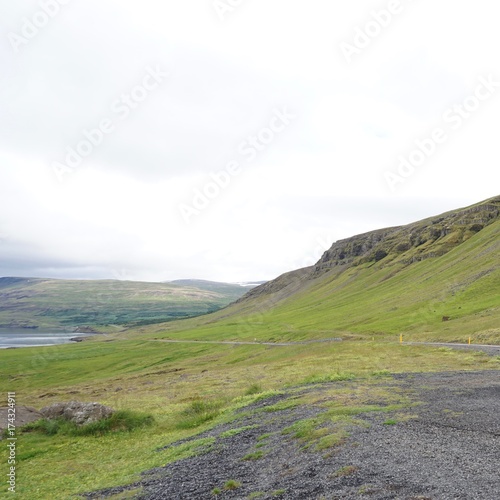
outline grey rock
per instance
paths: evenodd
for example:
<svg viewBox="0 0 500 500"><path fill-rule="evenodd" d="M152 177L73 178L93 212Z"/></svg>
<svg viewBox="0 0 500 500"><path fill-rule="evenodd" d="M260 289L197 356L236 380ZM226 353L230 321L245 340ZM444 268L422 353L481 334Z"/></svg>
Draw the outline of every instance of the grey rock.
<svg viewBox="0 0 500 500"><path fill-rule="evenodd" d="M96 422L109 417L114 413L113 409L107 406L94 402L89 403L74 401L63 403L58 403L42 408L40 411L44 418L50 419L63 418L73 422L79 425L83 425Z"/></svg>

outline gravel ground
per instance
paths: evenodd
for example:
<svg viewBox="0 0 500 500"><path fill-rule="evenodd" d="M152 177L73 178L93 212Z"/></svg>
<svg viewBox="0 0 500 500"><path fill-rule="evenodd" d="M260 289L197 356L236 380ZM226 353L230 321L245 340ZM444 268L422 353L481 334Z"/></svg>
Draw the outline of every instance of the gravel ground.
<svg viewBox="0 0 500 500"><path fill-rule="evenodd" d="M144 500L205 499L302 499L306 500L335 499L349 500L354 499L449 500L453 499L496 500L500 499L500 371L396 375L378 383L402 392L421 404L407 409L408 420L394 414L395 425L387 425L392 413L371 412L358 416L367 424L353 426L346 441L328 454L302 450L299 441L281 433L283 428L298 420L313 416L322 410L318 407L302 406L275 412L258 411L290 396L285 394L247 407L241 419L229 425L221 426L197 437L217 437L215 444L203 454L143 473L143 479L134 485L88 494L87 498L105 498L120 492L142 488L139 498ZM230 429L249 425L256 426L232 437L221 438L219 434ZM257 450L264 451L263 457L256 460L241 460L245 455ZM224 490L224 485L230 479L242 484L234 490ZM356 389L356 382L338 382L339 387ZM212 492L215 487L223 490L217 497ZM258 437L268 433L270 437L259 441ZM336 383L323 385L330 389Z"/></svg>

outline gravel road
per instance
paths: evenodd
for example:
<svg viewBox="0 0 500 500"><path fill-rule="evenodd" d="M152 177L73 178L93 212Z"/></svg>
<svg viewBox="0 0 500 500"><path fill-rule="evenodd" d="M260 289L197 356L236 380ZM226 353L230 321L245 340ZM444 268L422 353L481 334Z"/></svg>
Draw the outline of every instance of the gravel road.
<svg viewBox="0 0 500 500"><path fill-rule="evenodd" d="M415 342L404 342L405 345L424 345L440 347L447 347L455 349L463 350L478 351L483 352L489 355L500 355L500 345L469 344L451 343L447 343Z"/></svg>
<svg viewBox="0 0 500 500"><path fill-rule="evenodd" d="M196 437L216 437L215 444L204 453L160 468L145 472L140 482L126 488L118 488L87 494L87 498L105 498L124 491L142 488L142 492L134 497L146 500L205 499L264 499L344 500L357 499L384 500L394 499L409 500L498 500L500 496L500 371L395 375L376 383L382 387L402 392L421 404L408 408L408 419L402 418L400 414L373 412L360 415L365 425L353 425L345 442L328 453L303 450L297 440L281 433L282 429L294 422L318 414L323 409L305 405L274 412L258 411L264 407L288 398L287 394L259 402L246 409L255 411L230 425L221 426ZM349 388L356 392L357 381L324 384L325 388ZM231 437L220 437L221 432L241 426L255 426ZM264 456L255 460L242 460L243 456L261 449ZM229 480L237 481L241 485L233 490L224 490L224 484ZM214 487L223 490L216 497L213 492ZM383 403L374 399L372 404ZM270 434L265 440L262 434Z"/></svg>

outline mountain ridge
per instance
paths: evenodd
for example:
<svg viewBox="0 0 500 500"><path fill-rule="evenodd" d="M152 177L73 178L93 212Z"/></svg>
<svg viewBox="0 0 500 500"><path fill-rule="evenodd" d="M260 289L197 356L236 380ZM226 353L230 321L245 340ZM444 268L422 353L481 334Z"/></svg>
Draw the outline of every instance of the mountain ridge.
<svg viewBox="0 0 500 500"><path fill-rule="evenodd" d="M406 265L444 255L489 225L500 219L500 195L472 205L404 225L373 230L336 241L331 246L314 265L285 273L250 291L237 301L241 303L261 295L274 294L288 287L288 293L281 293L286 297L297 291L297 280L313 280L331 272L342 272L353 266L385 260L384 265L402 264Z"/></svg>

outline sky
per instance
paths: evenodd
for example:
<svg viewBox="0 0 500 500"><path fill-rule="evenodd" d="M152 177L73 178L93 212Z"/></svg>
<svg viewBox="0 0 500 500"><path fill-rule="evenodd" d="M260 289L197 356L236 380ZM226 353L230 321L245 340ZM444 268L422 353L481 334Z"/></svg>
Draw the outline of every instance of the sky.
<svg viewBox="0 0 500 500"><path fill-rule="evenodd" d="M464 1L398 0L181 0L18 0L0 4L0 276L160 281L189 278L236 282L272 279L284 272L313 264L337 240L382 227L405 224L499 195L500 39L496 6L491 0Z"/></svg>

